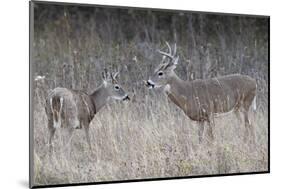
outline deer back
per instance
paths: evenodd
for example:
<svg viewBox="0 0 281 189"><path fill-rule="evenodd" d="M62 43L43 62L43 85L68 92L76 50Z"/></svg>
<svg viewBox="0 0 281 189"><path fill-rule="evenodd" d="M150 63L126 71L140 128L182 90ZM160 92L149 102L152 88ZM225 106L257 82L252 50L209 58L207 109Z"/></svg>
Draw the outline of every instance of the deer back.
<svg viewBox="0 0 281 189"><path fill-rule="evenodd" d="M247 76L236 74L225 76L224 77L201 80L202 79L195 80L190 82L178 83L178 85L172 84L172 93L168 94L168 97L186 113L191 119L199 121L200 120L204 120L208 118L210 114L212 114L228 112L241 105L246 96L254 92L255 93L256 88L256 84L255 80Z"/></svg>

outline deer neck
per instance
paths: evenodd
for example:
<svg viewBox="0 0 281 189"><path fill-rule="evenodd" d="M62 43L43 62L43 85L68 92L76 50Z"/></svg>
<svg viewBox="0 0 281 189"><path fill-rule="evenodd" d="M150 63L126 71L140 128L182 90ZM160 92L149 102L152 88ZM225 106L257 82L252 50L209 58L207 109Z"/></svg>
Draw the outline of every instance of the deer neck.
<svg viewBox="0 0 281 189"><path fill-rule="evenodd" d="M97 112L104 106L105 106L109 98L109 94L107 89L105 87L103 83L102 85L97 88L90 96L93 103L96 109L96 113Z"/></svg>
<svg viewBox="0 0 281 189"><path fill-rule="evenodd" d="M176 74L176 73L173 72L170 77L167 83L167 84L164 89L167 94L180 95L182 95L178 93L181 93L183 90L183 86L185 89L188 84L189 86L189 82L187 82L179 78Z"/></svg>
<svg viewBox="0 0 281 189"><path fill-rule="evenodd" d="M191 83L187 81L185 81L181 79L174 73L173 73L164 89L169 98L177 105L182 109L185 110L187 105L188 99L187 97L191 95L192 91Z"/></svg>

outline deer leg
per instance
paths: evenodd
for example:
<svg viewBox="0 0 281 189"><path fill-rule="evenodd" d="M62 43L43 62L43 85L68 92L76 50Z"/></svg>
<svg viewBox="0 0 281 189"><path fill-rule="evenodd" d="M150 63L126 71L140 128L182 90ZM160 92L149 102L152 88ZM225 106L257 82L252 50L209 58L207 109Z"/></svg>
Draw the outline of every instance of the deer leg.
<svg viewBox="0 0 281 189"><path fill-rule="evenodd" d="M239 109L238 109L234 111L236 117L240 125L241 121L242 123L241 113Z"/></svg>
<svg viewBox="0 0 281 189"><path fill-rule="evenodd" d="M90 149L91 152L92 150L90 139L89 130L89 125L86 124L84 127L85 129L85 133L87 142Z"/></svg>
<svg viewBox="0 0 281 189"><path fill-rule="evenodd" d="M248 114L247 111L244 111L244 115L245 127L244 142L247 142L249 137L249 133L250 123L248 118Z"/></svg>
<svg viewBox="0 0 281 189"><path fill-rule="evenodd" d="M210 144L213 143L214 139L213 128L215 124L214 123L214 118L210 118L212 119L207 120L208 125L207 132L208 137L208 141Z"/></svg>
<svg viewBox="0 0 281 189"><path fill-rule="evenodd" d="M244 115L245 127L246 131L245 129L244 142L250 141L248 140L253 141L251 140L255 141L255 135L253 126L250 121L249 118L248 112L249 113L247 110L244 110Z"/></svg>
<svg viewBox="0 0 281 189"><path fill-rule="evenodd" d="M70 158L71 152L71 145L73 133L74 129L72 128L68 128L67 132L68 130L67 136L68 138L66 142L67 142L66 145L67 152L68 158Z"/></svg>
<svg viewBox="0 0 281 189"><path fill-rule="evenodd" d="M86 138L90 151L91 154L93 159L94 159L95 162L97 159L97 158L92 149L90 138L89 131L89 124L85 124L84 129L85 127L85 132Z"/></svg>
<svg viewBox="0 0 281 189"><path fill-rule="evenodd" d="M199 143L200 145L202 142L202 141L204 130L204 121L199 121L198 131Z"/></svg>
<svg viewBox="0 0 281 189"><path fill-rule="evenodd" d="M53 127L53 125L52 121L48 120L48 124L49 134L48 144L49 148L49 154L51 154L53 150L52 140L53 140L56 129Z"/></svg>
<svg viewBox="0 0 281 189"><path fill-rule="evenodd" d="M255 144L255 134L253 126L250 121L249 118L249 110L253 100L255 97L255 93L250 93L244 100L244 105L243 103L244 111L245 128L246 129L244 139L244 141L248 141L250 138L250 142L254 142Z"/></svg>

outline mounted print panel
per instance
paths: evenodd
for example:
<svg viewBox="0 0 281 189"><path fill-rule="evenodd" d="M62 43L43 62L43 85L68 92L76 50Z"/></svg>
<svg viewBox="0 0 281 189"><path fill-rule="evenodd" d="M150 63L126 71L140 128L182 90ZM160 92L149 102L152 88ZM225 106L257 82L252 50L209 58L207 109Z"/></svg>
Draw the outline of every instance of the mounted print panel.
<svg viewBox="0 0 281 189"><path fill-rule="evenodd" d="M244 15L135 8L30 1L30 187L55 186L153 180L242 174L269 173L269 17L265 16Z"/></svg>

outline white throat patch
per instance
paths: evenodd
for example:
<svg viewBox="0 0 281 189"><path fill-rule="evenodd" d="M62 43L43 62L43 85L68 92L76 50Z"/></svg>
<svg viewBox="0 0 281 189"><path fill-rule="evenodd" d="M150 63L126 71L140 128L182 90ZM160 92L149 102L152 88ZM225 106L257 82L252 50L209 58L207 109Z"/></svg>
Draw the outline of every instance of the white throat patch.
<svg viewBox="0 0 281 189"><path fill-rule="evenodd" d="M171 93L171 87L168 83L164 88L164 91L167 93Z"/></svg>

